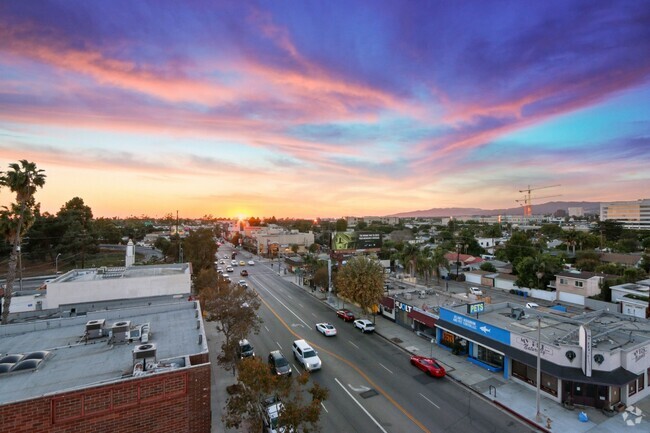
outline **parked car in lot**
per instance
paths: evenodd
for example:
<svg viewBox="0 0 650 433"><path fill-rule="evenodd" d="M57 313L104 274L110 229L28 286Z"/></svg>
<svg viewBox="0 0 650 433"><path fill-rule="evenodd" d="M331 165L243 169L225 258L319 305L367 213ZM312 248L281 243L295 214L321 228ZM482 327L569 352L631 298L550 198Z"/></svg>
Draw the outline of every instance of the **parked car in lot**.
<svg viewBox="0 0 650 433"><path fill-rule="evenodd" d="M292 349L295 359L308 371L312 371L320 369L322 365L322 363L315 350L304 340L295 340L292 345Z"/></svg>
<svg viewBox="0 0 650 433"><path fill-rule="evenodd" d="M436 359L417 355L412 355L410 359L410 363L428 375L434 377L444 377L446 373L444 368Z"/></svg>
<svg viewBox="0 0 650 433"><path fill-rule="evenodd" d="M336 336L337 332L335 327L329 323L317 323L316 326L316 330L326 336Z"/></svg>
<svg viewBox="0 0 650 433"><path fill-rule="evenodd" d="M370 321L366 319L358 319L354 321L354 327L359 329L362 333L370 333L374 332L375 328L375 325Z"/></svg>
<svg viewBox="0 0 650 433"><path fill-rule="evenodd" d="M484 295L483 294L482 290L478 287L470 287L469 289L469 293L473 295L480 296Z"/></svg>
<svg viewBox="0 0 650 433"><path fill-rule="evenodd" d="M353 321L356 319L355 318L354 314L350 311L346 309L341 309L336 312L337 316L347 322L348 321Z"/></svg>
<svg viewBox="0 0 650 433"><path fill-rule="evenodd" d="M534 309L539 307L539 304L538 304L534 302L529 302L527 303L526 304L526 308L530 309Z"/></svg>
<svg viewBox="0 0 650 433"><path fill-rule="evenodd" d="M269 353L268 359L268 363L272 372L278 375L286 375L291 376L292 372L291 366L282 353L278 350Z"/></svg>
<svg viewBox="0 0 650 433"><path fill-rule="evenodd" d="M244 269L240 271L240 275L243 276L247 276L249 275L247 270L245 269Z"/></svg>

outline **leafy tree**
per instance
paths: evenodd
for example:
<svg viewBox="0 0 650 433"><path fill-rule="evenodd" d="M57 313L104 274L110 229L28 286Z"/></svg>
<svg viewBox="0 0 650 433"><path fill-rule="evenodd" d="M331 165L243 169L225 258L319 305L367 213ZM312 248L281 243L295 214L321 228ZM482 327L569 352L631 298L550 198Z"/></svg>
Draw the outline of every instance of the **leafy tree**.
<svg viewBox="0 0 650 433"><path fill-rule="evenodd" d="M380 263L363 256L356 256L347 262L338 272L336 279L336 283L337 293L341 296L350 300L350 301L358 304L363 312L372 311L384 296L384 273Z"/></svg>
<svg viewBox="0 0 650 433"><path fill-rule="evenodd" d="M364 221L359 221L356 225L356 230L365 230L368 226L368 224Z"/></svg>
<svg viewBox="0 0 650 433"><path fill-rule="evenodd" d="M21 247L22 256L28 255L31 260L50 261L54 267L56 254L56 244L61 237L60 228L56 217L48 213L42 214L36 208L34 223L26 233L24 237L28 242L23 241Z"/></svg>
<svg viewBox="0 0 650 433"><path fill-rule="evenodd" d="M527 287L545 290L551 280L555 279L555 275L561 268L560 260L556 257L546 254L524 257L518 261L517 270L517 279L516 284L521 287Z"/></svg>
<svg viewBox="0 0 650 433"><path fill-rule="evenodd" d="M638 251L638 243L637 239L633 238L621 238L616 244L616 250L622 253L629 253L633 252Z"/></svg>
<svg viewBox="0 0 650 433"><path fill-rule="evenodd" d="M619 240L624 230L623 224L617 221L611 220L606 220L602 221L598 221L597 225L592 229L592 233L603 236L606 241L610 241L614 242Z"/></svg>
<svg viewBox="0 0 650 433"><path fill-rule="evenodd" d="M596 268L596 272L612 275L615 275L622 276L625 269L622 265L620 265L613 263L608 263L606 264L600 265Z"/></svg>
<svg viewBox="0 0 650 433"><path fill-rule="evenodd" d="M292 244L291 247L292 252L295 254L297 254L300 247L298 244Z"/></svg>
<svg viewBox="0 0 650 433"><path fill-rule="evenodd" d="M597 267L601 265L599 252L591 251L579 251L576 256L576 260L575 264L578 269L589 272L594 272Z"/></svg>
<svg viewBox="0 0 650 433"><path fill-rule="evenodd" d="M539 232L545 236L550 239L560 239L564 237L564 231L559 225L555 224L544 224L540 227Z"/></svg>
<svg viewBox="0 0 650 433"><path fill-rule="evenodd" d="M496 268L492 263L488 262L485 262L480 265L480 269L487 272L496 272Z"/></svg>
<svg viewBox="0 0 650 433"><path fill-rule="evenodd" d="M252 332L258 333L262 319L256 314L261 304L256 292L250 289L246 289L234 284L204 288L200 294L200 299L209 321L217 321L216 329L224 335L225 339L221 347L222 351L217 358L217 362L227 370L235 369L236 364L239 359L237 355L237 345L239 340L245 338Z"/></svg>
<svg viewBox="0 0 650 433"><path fill-rule="evenodd" d="M211 229L202 228L197 230L193 230L185 239L183 243L184 260L192 263L193 269L197 272L202 269L208 269L213 268L214 261L218 248L213 238L213 234Z"/></svg>
<svg viewBox="0 0 650 433"><path fill-rule="evenodd" d="M483 229L483 236L486 237L498 238L502 237L502 230L500 225L498 224L490 224L492 225L485 226Z"/></svg>
<svg viewBox="0 0 650 433"><path fill-rule="evenodd" d="M315 243L312 243L309 247L308 251L312 254L313 254L319 251L320 247L319 248L319 244Z"/></svg>
<svg viewBox="0 0 650 433"><path fill-rule="evenodd" d="M646 273L650 273L650 254L643 254L642 259L640 266Z"/></svg>
<svg viewBox="0 0 650 433"><path fill-rule="evenodd" d="M95 231L99 242L109 244L120 244L122 236L121 231L116 222L116 220L108 218L99 218L94 220Z"/></svg>
<svg viewBox="0 0 650 433"><path fill-rule="evenodd" d="M348 225L346 220L342 218L340 220L339 218L336 222L335 228L337 232L345 232L347 229Z"/></svg>
<svg viewBox="0 0 650 433"><path fill-rule="evenodd" d="M73 256L73 262L76 263L76 254L80 256L81 264L81 268L85 267L86 254L91 254L99 252L97 236L94 230L92 209L84 203L83 198L75 197L65 203L57 213L57 217L63 229L63 234L57 249L61 254L69 254Z"/></svg>
<svg viewBox="0 0 650 433"><path fill-rule="evenodd" d="M505 243L505 247L498 252L504 255L507 260L516 268L519 261L526 257L534 256L538 254L538 250L532 243L525 232L517 231L512 234L510 239Z"/></svg>
<svg viewBox="0 0 650 433"><path fill-rule="evenodd" d="M16 273L19 252L22 238L34 222L35 216L40 206L35 201L34 195L37 189L44 187L46 175L43 170L37 169L36 164L25 160L20 160L19 163L8 164L10 169L6 172L0 172L0 188L7 187L11 192L16 194L16 200L8 209L5 205L0 212L0 231L5 239L12 246L8 264L8 272L5 280L4 299L2 314L2 324L7 324Z"/></svg>
<svg viewBox="0 0 650 433"><path fill-rule="evenodd" d="M302 432L312 432L317 431L321 412L321 405L328 397L329 391L317 383L312 382L309 388L309 373L303 373L296 380L271 374L269 368L262 359L254 357L243 359L240 364L238 372L238 385L230 388L231 394L226 403L225 412L222 418L227 428L239 428L243 423L247 424L247 431L260 431L262 427L262 421L264 413L264 406L262 402L269 397L275 397L281 401L283 408L280 412L277 426L279 430L285 427L285 431ZM306 394L311 396L310 402L305 399Z"/></svg>
<svg viewBox="0 0 650 433"><path fill-rule="evenodd" d="M200 293L204 290L208 289L212 287L216 287L218 283L218 276L214 267L204 269L200 269L194 279L194 286L197 293Z"/></svg>
<svg viewBox="0 0 650 433"><path fill-rule="evenodd" d="M312 278L316 287L328 288L329 279L328 270L326 266L322 266L317 268Z"/></svg>

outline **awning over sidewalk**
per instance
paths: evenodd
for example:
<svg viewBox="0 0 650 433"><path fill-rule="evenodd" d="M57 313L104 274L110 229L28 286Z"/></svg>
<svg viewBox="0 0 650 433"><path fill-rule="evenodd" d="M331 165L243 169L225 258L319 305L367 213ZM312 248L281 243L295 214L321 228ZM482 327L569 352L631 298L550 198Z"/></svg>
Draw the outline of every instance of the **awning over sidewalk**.
<svg viewBox="0 0 650 433"><path fill-rule="evenodd" d="M541 362L543 372L550 374L560 379L591 384L595 384L611 386L623 386L636 379L637 375L621 367L611 371L604 371L592 370L592 377L585 376L581 369L561 366L542 359ZM445 329L455 334L478 343L486 347L505 354L511 358L535 368L537 359L535 355L525 352L491 339L487 338L480 334L474 333L466 329L446 321L437 321L438 327Z"/></svg>
<svg viewBox="0 0 650 433"><path fill-rule="evenodd" d="M420 312L413 309L412 311L408 313L408 317L412 319L422 323L427 326L433 328L436 326L436 319L432 317Z"/></svg>

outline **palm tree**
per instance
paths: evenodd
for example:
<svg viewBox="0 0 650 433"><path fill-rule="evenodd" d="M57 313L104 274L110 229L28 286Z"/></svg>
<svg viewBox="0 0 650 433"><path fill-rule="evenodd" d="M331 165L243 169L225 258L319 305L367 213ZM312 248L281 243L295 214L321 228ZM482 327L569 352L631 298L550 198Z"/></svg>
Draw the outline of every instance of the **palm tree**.
<svg viewBox="0 0 650 433"><path fill-rule="evenodd" d="M9 261L9 266L6 280L2 316L2 325L7 323L18 259L22 237L33 223L35 218L34 214L39 205L35 203L34 196L37 189L44 186L46 177L43 170L37 169L35 164L21 159L20 164L14 163L9 165L10 170L6 172L0 172L0 187L8 187L10 191L16 194L16 202L11 204L11 208L4 207L0 212L0 230L8 243L12 245Z"/></svg>
<svg viewBox="0 0 650 433"><path fill-rule="evenodd" d="M440 282L441 268L445 268L448 272L450 268L449 262L445 256L446 252L443 248L437 247L433 252L431 260L433 261L434 271L436 275L438 283Z"/></svg>
<svg viewBox="0 0 650 433"><path fill-rule="evenodd" d="M417 259L420 254L420 251L417 245L409 243L407 243L404 247L402 251L401 258L404 265L408 268L409 276L414 277L416 269Z"/></svg>
<svg viewBox="0 0 650 433"><path fill-rule="evenodd" d="M574 256L575 254L575 247L577 243L578 237L578 231L577 233L575 229L571 229L573 230L567 232L565 236L565 241L567 245L567 253L569 252L569 248L571 245L573 252Z"/></svg>

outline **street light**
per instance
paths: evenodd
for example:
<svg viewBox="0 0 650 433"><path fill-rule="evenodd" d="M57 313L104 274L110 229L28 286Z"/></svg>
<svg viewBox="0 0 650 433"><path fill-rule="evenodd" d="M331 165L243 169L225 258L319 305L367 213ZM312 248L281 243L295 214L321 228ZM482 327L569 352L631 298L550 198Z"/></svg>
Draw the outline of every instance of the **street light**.
<svg viewBox="0 0 650 433"><path fill-rule="evenodd" d="M58 260L61 255L61 253L58 253L55 259L55 273L59 274L58 273Z"/></svg>

